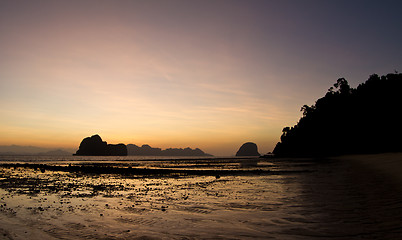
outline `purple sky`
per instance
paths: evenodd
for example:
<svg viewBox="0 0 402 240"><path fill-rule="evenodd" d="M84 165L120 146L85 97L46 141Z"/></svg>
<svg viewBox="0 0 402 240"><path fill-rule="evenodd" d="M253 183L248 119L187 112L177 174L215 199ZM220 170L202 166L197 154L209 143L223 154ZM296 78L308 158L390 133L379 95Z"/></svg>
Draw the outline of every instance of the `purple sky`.
<svg viewBox="0 0 402 240"><path fill-rule="evenodd" d="M317 98L322 97L338 78L345 77L354 88L374 73L383 74L402 69L402 1L184 1L0 1L0 145L13 144L77 148L82 138L97 133L110 143L122 142L163 147L199 147L205 151L217 155L233 155L242 143L249 141L256 142L262 153L271 151L279 139L283 127L294 125L301 116L300 107L305 104L312 105Z"/></svg>

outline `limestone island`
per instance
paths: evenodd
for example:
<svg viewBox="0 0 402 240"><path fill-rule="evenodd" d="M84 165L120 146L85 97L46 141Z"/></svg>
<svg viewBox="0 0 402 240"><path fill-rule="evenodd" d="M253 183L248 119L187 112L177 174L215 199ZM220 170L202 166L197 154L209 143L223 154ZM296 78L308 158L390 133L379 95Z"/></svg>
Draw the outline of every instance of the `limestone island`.
<svg viewBox="0 0 402 240"><path fill-rule="evenodd" d="M237 152L236 155L237 156L260 156L259 151L258 153L258 148L256 144L251 142L246 142L248 143L244 143Z"/></svg>
<svg viewBox="0 0 402 240"><path fill-rule="evenodd" d="M74 155L79 156L128 156L126 155L135 156L203 156L207 157L210 156L214 156L204 152L198 148L194 149L188 148L168 148L163 150L160 148L154 148L148 145L143 145L140 147L136 145L132 144L125 145L121 143L119 144L107 144L107 142L102 140L102 138L98 135L94 135L83 139L78 149Z"/></svg>
<svg viewBox="0 0 402 240"><path fill-rule="evenodd" d="M83 139L77 151L74 155L79 156L127 156L127 149L126 145L121 143L119 144L107 144L107 142L102 140L102 138L98 135L94 135L90 137L88 137Z"/></svg>

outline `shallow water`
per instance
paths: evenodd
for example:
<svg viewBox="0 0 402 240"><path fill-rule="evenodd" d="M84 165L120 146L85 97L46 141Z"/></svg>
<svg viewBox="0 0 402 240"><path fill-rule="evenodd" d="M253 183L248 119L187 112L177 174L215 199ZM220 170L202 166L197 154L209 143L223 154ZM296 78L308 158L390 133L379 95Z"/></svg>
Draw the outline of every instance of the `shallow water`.
<svg viewBox="0 0 402 240"><path fill-rule="evenodd" d="M113 174L93 174L78 172L58 172L38 169L18 167L0 167L0 239L265 239L399 239L402 235L402 205L401 190L398 185L385 176L346 161L301 159L297 160L251 159L251 165L243 159L208 160L192 160L146 162L146 167L198 169L200 165L205 169L268 169L281 174L229 174L220 176L172 175L145 176ZM144 163L128 162L115 164L116 167L127 167L127 163L140 165ZM48 160L47 164L57 164Z"/></svg>

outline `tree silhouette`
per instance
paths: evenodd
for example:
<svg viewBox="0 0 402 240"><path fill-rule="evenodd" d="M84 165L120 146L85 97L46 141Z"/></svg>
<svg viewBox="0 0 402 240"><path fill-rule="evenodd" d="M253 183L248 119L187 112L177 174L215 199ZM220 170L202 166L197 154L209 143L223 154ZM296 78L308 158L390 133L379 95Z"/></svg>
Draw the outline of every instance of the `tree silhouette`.
<svg viewBox="0 0 402 240"><path fill-rule="evenodd" d="M361 84L355 89L351 88L346 79L340 78L328 91L324 97L317 100L313 106L304 105L301 109L303 115L296 125L292 127L285 127L282 132L281 141L276 146L273 153L278 156L327 156L343 154L391 152L402 151L402 144L400 139L402 132L401 117L399 113L402 102L402 74L394 73L380 77L375 74L371 75L367 81Z"/></svg>

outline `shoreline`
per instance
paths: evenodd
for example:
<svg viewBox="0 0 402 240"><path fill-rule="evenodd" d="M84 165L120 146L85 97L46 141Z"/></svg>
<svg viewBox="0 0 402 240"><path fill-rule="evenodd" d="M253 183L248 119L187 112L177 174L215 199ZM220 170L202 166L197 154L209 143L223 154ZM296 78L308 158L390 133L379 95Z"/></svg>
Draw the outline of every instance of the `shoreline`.
<svg viewBox="0 0 402 240"><path fill-rule="evenodd" d="M243 174L215 175L214 169L228 173L254 170L256 166L242 168L241 161L234 159L213 165L209 160L203 167L211 167L201 175L191 175L191 173L202 173L203 169L172 169L176 171L187 171L186 175L172 174L170 167L196 167L195 162L182 162L169 164L158 162L159 168L151 171L165 171L166 175L99 174L82 172L80 166L71 165L76 172L43 169L52 165L31 164L0 166L0 239L159 239L211 239L219 236L223 239L264 239L268 238L289 239L330 239L342 240L364 235L367 239L396 239L402 235L400 215L402 210L400 203L402 189L387 176L382 176L378 167L396 162L399 166L401 154L381 154L377 155L344 156L328 159L290 159L276 160L258 159L257 167L273 171L266 174ZM128 163L94 163L99 168L113 170L128 169ZM84 167L91 167L91 163L83 162ZM71 168L65 161L64 170Z"/></svg>
<svg viewBox="0 0 402 240"><path fill-rule="evenodd" d="M21 168L37 170L43 173L46 171L91 174L116 174L128 177L163 177L208 176L214 176L218 178L221 176L240 176L263 175L282 175L304 173L312 172L309 170L275 170L258 168L256 169L191 169L169 168L126 167L118 166L103 166L100 164L65 166L41 164L32 164L26 163L24 164L16 163L10 164L0 164L0 168L15 168L13 169Z"/></svg>

